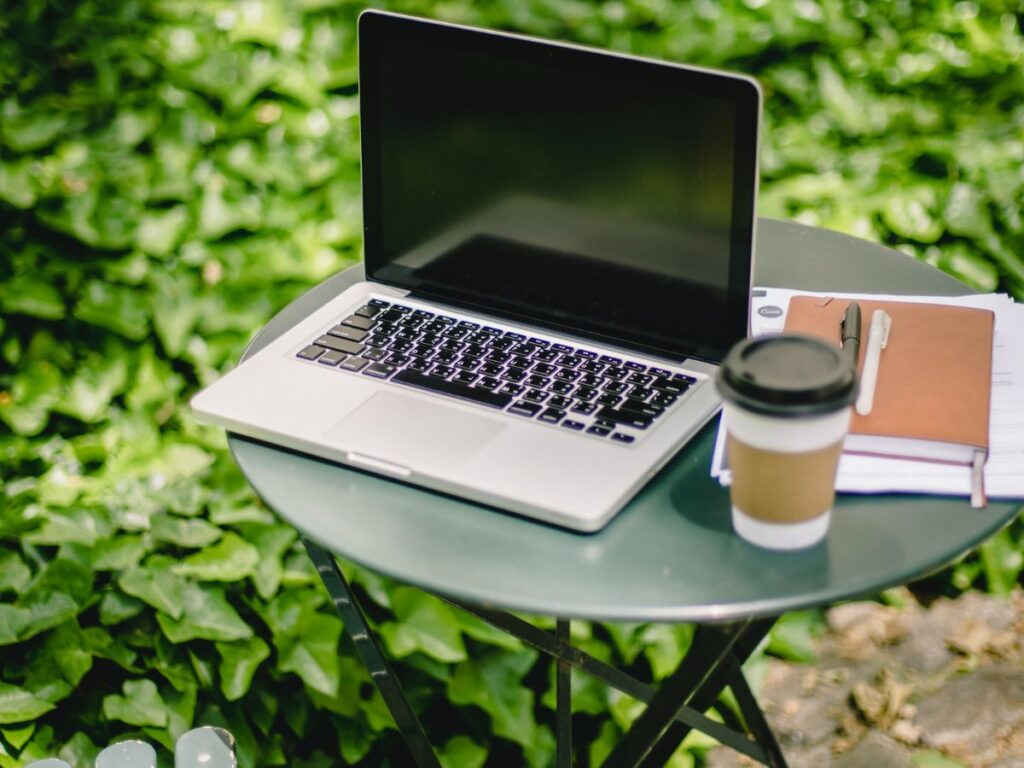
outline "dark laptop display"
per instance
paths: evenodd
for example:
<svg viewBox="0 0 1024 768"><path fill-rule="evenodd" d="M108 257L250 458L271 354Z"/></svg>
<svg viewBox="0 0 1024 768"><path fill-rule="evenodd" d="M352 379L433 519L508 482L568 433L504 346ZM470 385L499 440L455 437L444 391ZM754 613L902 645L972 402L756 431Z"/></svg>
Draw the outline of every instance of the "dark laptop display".
<svg viewBox="0 0 1024 768"><path fill-rule="evenodd" d="M534 41L367 13L359 21L366 267L368 278L412 290L415 294L677 357L692 356L716 362L746 332L755 189L739 181L756 175L757 88L745 81L637 59L600 55L569 46L539 45Z"/></svg>

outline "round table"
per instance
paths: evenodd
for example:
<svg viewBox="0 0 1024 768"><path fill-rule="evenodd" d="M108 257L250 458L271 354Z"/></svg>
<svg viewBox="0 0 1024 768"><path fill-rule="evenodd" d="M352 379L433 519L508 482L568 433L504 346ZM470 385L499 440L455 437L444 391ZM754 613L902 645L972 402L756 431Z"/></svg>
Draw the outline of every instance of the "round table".
<svg viewBox="0 0 1024 768"><path fill-rule="evenodd" d="M606 528L595 534L572 533L461 500L231 436L230 444L240 468L267 504L305 535L336 554L371 569L440 594L481 605L554 616L601 620L702 622L772 615L873 592L917 578L948 564L1010 522L1020 510L1019 502L991 501L985 510L971 509L966 498L916 495L839 495L829 535L821 544L800 552L773 553L745 543L731 531L728 492L708 475L717 418L677 455ZM754 285L822 290L957 295L970 289L932 267L894 250L833 232L789 222L760 219L756 243ZM337 274L287 306L252 342L248 355L364 275L360 264Z"/></svg>

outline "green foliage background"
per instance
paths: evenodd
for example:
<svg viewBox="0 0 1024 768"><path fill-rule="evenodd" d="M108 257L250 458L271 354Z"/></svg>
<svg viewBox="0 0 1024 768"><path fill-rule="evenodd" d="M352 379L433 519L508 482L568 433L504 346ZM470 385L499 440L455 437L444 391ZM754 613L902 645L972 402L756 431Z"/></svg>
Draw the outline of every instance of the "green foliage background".
<svg viewBox="0 0 1024 768"><path fill-rule="evenodd" d="M56 753L80 765L114 739L133 733L166 746L193 724L224 723L238 736L243 765L312 766L403 763L390 718L343 633L292 530L258 503L233 465L220 432L196 425L185 404L190 394L232 365L255 330L296 294L360 257L355 4L325 0L0 0L0 592L0 768ZM478 4L395 0L388 8L701 64L734 68L758 76L767 92L760 213L817 224L895 245L983 290L1005 290L1024 298L1024 45L1022 5L1007 1L727 0L490 0ZM418 591L348 567L448 766L547 765L553 758L551 670L528 649ZM689 627L574 623L574 639L588 652L657 679L671 670L689 643ZM577 677L574 698L583 753L601 758L640 709L637 703ZM942 588L1008 591L1021 579L1020 527L1005 531L940 578ZM780 623L768 651L804 659L816 618L802 613ZM706 743L692 737L672 765L690 766Z"/></svg>

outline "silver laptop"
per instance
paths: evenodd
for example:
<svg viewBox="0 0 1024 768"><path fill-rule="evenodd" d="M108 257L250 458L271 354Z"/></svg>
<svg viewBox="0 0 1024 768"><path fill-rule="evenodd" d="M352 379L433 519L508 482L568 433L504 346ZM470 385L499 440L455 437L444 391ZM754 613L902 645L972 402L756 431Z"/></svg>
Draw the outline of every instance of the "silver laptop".
<svg viewBox="0 0 1024 768"><path fill-rule="evenodd" d="M720 407L712 379L723 355L748 329L761 97L757 83L745 77L557 43L367 10L358 21L366 280L346 290L192 400L198 417L246 436L567 528L599 530Z"/></svg>

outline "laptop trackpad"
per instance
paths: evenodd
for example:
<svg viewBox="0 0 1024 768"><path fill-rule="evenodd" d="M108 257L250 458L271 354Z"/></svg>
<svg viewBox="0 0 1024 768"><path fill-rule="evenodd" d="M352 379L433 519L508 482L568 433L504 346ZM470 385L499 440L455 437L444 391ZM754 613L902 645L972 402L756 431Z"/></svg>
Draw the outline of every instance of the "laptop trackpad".
<svg viewBox="0 0 1024 768"><path fill-rule="evenodd" d="M483 415L469 414L455 408L392 392L379 392L326 431L325 438L330 444L357 454L361 457L420 471L438 471L455 468L471 459L507 426L500 421Z"/></svg>

